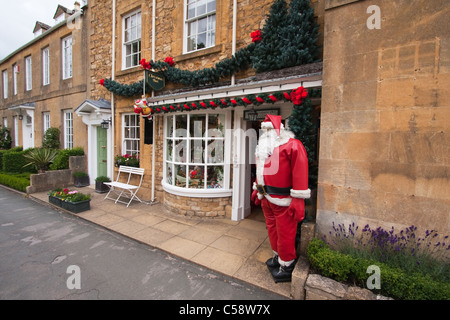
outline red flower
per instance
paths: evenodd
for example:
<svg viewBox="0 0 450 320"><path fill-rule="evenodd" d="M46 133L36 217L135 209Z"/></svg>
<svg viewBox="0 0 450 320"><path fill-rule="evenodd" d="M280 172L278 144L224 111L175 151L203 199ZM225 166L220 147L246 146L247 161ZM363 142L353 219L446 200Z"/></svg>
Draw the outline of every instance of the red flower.
<svg viewBox="0 0 450 320"><path fill-rule="evenodd" d="M104 86L104 84L105 80L103 79L102 78L99 82L100 85Z"/></svg>
<svg viewBox="0 0 450 320"><path fill-rule="evenodd" d="M68 194L69 190L70 189L66 188L62 190L64 191L63 192L66 194Z"/></svg>
<svg viewBox="0 0 450 320"><path fill-rule="evenodd" d="M146 70L150 70L151 68L151 63L146 61L145 59L142 59L140 62L141 67Z"/></svg>
<svg viewBox="0 0 450 320"><path fill-rule="evenodd" d="M167 58L166 56L165 62L169 64L171 66L173 66L175 63L173 58L169 56Z"/></svg>
<svg viewBox="0 0 450 320"><path fill-rule="evenodd" d="M191 179L194 179L198 172L196 171L198 170L195 170L191 172L190 175Z"/></svg>
<svg viewBox="0 0 450 320"><path fill-rule="evenodd" d="M301 105L303 101L307 96L307 91L302 87L295 89L291 92L291 101L296 105Z"/></svg>
<svg viewBox="0 0 450 320"><path fill-rule="evenodd" d="M257 30L251 33L252 41L253 42L260 42L262 39L261 31L259 30Z"/></svg>

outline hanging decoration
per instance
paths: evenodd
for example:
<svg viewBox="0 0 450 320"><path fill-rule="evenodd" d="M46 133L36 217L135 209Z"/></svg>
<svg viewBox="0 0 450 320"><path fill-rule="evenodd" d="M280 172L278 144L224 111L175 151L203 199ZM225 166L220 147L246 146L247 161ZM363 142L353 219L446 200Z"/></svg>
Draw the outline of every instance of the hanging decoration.
<svg viewBox="0 0 450 320"><path fill-rule="evenodd" d="M253 94L240 97L231 98L213 99L202 100L185 103L175 103L149 106L144 99L139 99L135 101L134 112L141 114L145 117L151 114L157 114L173 112L188 111L223 108L242 106L258 106L264 104L273 104L277 102L292 102L296 106L300 106L308 96L308 91L302 86L291 91L276 92L269 94L266 93L258 95L253 95ZM316 92L321 90L319 89L311 89L311 96L317 96L321 94Z"/></svg>

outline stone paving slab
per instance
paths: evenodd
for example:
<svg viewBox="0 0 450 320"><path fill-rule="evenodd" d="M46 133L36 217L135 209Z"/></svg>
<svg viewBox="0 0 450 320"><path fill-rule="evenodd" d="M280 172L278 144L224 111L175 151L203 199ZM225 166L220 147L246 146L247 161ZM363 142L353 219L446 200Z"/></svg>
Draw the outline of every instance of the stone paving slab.
<svg viewBox="0 0 450 320"><path fill-rule="evenodd" d="M113 200L104 200L105 195L96 193L92 186L79 189L84 193L90 193L92 197L91 204L91 210L77 214L79 217L143 243L196 263L203 266L284 296L290 297L291 287L290 283L275 284L272 279L264 262L273 255L268 239L264 218L262 214L238 222L227 219L188 217L180 216L166 210L162 204L145 204L134 202L128 207L120 203L115 204ZM48 194L44 192L30 195L35 199L48 204Z"/></svg>

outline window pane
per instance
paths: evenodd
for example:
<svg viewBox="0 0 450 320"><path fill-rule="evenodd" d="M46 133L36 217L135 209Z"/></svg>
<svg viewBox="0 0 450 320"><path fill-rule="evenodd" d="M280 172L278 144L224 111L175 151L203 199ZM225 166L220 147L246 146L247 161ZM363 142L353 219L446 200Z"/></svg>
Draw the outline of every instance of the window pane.
<svg viewBox="0 0 450 320"><path fill-rule="evenodd" d="M207 170L207 188L211 188L215 189L219 188L223 188L223 166L209 166Z"/></svg>
<svg viewBox="0 0 450 320"><path fill-rule="evenodd" d="M175 185L179 187L186 187L186 166L184 165L175 165Z"/></svg>
<svg viewBox="0 0 450 320"><path fill-rule="evenodd" d="M208 14L210 12L212 12L216 10L216 0L209 0L207 6L207 10Z"/></svg>
<svg viewBox="0 0 450 320"><path fill-rule="evenodd" d="M204 135L206 128L206 115L192 115L190 119L190 137L200 138L204 137Z"/></svg>
<svg viewBox="0 0 450 320"><path fill-rule="evenodd" d="M202 33L204 34L199 34L197 38L197 49L202 49L206 47L206 33Z"/></svg>
<svg viewBox="0 0 450 320"><path fill-rule="evenodd" d="M205 141L195 139L197 140L191 140L191 155L190 162L193 163L204 163L204 159Z"/></svg>
<svg viewBox="0 0 450 320"><path fill-rule="evenodd" d="M175 136L178 137L187 137L187 115L177 115L176 118Z"/></svg>
<svg viewBox="0 0 450 320"><path fill-rule="evenodd" d="M167 133L166 131L167 137L173 137L173 116L168 116L167 119Z"/></svg>
<svg viewBox="0 0 450 320"><path fill-rule="evenodd" d="M206 0L199 0L197 6L197 16L198 16L202 15L206 13Z"/></svg>
<svg viewBox="0 0 450 320"><path fill-rule="evenodd" d="M167 140L167 148L166 153L167 151L166 155L167 161L172 161L173 144L173 140Z"/></svg>
<svg viewBox="0 0 450 320"><path fill-rule="evenodd" d="M188 38L188 44L187 42L188 47L188 51L192 51L196 50L196 41L195 37L190 37L192 38Z"/></svg>
<svg viewBox="0 0 450 320"><path fill-rule="evenodd" d="M187 150L187 141L185 140L176 140L175 143L174 156L175 162L179 162L186 163L187 159L186 160Z"/></svg>
<svg viewBox="0 0 450 320"><path fill-rule="evenodd" d="M189 169L189 188L199 188L203 189L204 187L204 167L202 166L190 166Z"/></svg>
<svg viewBox="0 0 450 320"><path fill-rule="evenodd" d="M173 183L173 179L172 164L168 164L167 166L166 181L168 184L172 185Z"/></svg>
<svg viewBox="0 0 450 320"><path fill-rule="evenodd" d="M225 125L225 115L221 114L222 115L210 115L208 118L208 137L224 137Z"/></svg>
<svg viewBox="0 0 450 320"><path fill-rule="evenodd" d="M209 140L208 142L207 155L208 163L216 164L217 163L223 163L224 161L224 141L223 139L219 139L217 140Z"/></svg>
<svg viewBox="0 0 450 320"><path fill-rule="evenodd" d="M197 32L197 21L195 21L188 24L188 35L189 37L196 34Z"/></svg>
<svg viewBox="0 0 450 320"><path fill-rule="evenodd" d="M207 23L208 19L207 18L203 18L203 19L198 20L198 33L202 33L206 32L207 28Z"/></svg>

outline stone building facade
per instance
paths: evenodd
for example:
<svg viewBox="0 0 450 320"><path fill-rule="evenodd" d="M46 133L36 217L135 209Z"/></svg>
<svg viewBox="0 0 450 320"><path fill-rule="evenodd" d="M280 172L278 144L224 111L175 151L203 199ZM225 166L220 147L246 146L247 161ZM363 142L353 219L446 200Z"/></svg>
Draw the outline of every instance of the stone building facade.
<svg viewBox="0 0 450 320"><path fill-rule="evenodd" d="M382 226L388 230L393 226L398 230L414 225L422 231L433 229L448 235L450 228L450 211L449 140L450 82L449 65L450 31L448 19L450 8L446 1L351 1L328 0L325 9L323 98L322 103L317 225L321 234L327 234L333 222L349 224L354 222L359 225Z"/></svg>
<svg viewBox="0 0 450 320"><path fill-rule="evenodd" d="M74 11L59 6L54 17L61 19L53 27L37 22L35 30L35 38L0 61L1 80L0 115L3 125L9 128L13 142L13 146L23 146L23 149L42 146L44 131L50 127L58 128L61 133L61 147L66 148L82 147L86 144L87 136L86 127L80 119L74 116L73 110L87 98L90 90L88 82L89 66L86 58L89 45L89 36L88 31L90 18L87 7L81 8L77 6Z"/></svg>
<svg viewBox="0 0 450 320"><path fill-rule="evenodd" d="M224 217L239 220L244 218L251 213L250 194L251 181L249 156L251 146L247 142L241 143L248 129L256 129L259 124L244 120L244 107L215 110L154 114L152 121L135 114L132 107L140 96L128 97L112 94L101 85L100 80L108 78L122 84L132 84L143 79L143 70L136 60L130 65L127 55L134 50L126 40L129 23L135 20L140 27L140 59L163 61L167 57L172 57L177 68L191 71L212 67L217 63L231 57L235 51L252 43L251 32L262 28L273 2L272 0L239 1L227 0L205 1L209 15L214 16L214 39L206 47L190 50L187 42L186 1L90 1L91 17L91 43L90 54L92 98L112 101L113 110L112 125L114 137L113 157L126 154L139 153L140 167L146 169L142 186L138 194L144 200L161 202L170 210L183 215L209 217ZM321 68L305 74L278 74L259 79L254 70L250 68L231 77L224 78L214 85L200 87L191 87L167 82L164 90L147 92L145 99L154 106L170 102L190 102L198 95L219 97L227 95L229 91L238 90L233 97L260 90L274 90L273 87L291 90L302 85L321 87ZM167 136L172 124L176 126L179 120L193 123L195 119L218 130L221 125L221 136L218 142L222 144L220 165L208 165L205 159L201 160L199 179L186 179L187 175L197 171L195 164L172 158L172 144L179 140L174 136ZM317 19L323 31L324 1L312 1ZM275 106L285 120L292 113L292 103L279 103ZM212 139L204 138L204 150L210 147ZM231 130L239 131L243 135L235 138L230 134ZM152 134L152 143L146 143L147 134ZM133 137L127 135L127 129L135 130ZM274 107L261 105L261 109ZM175 171L181 168L181 176ZM134 137L137 144L132 146ZM247 153L247 158L241 155Z"/></svg>

